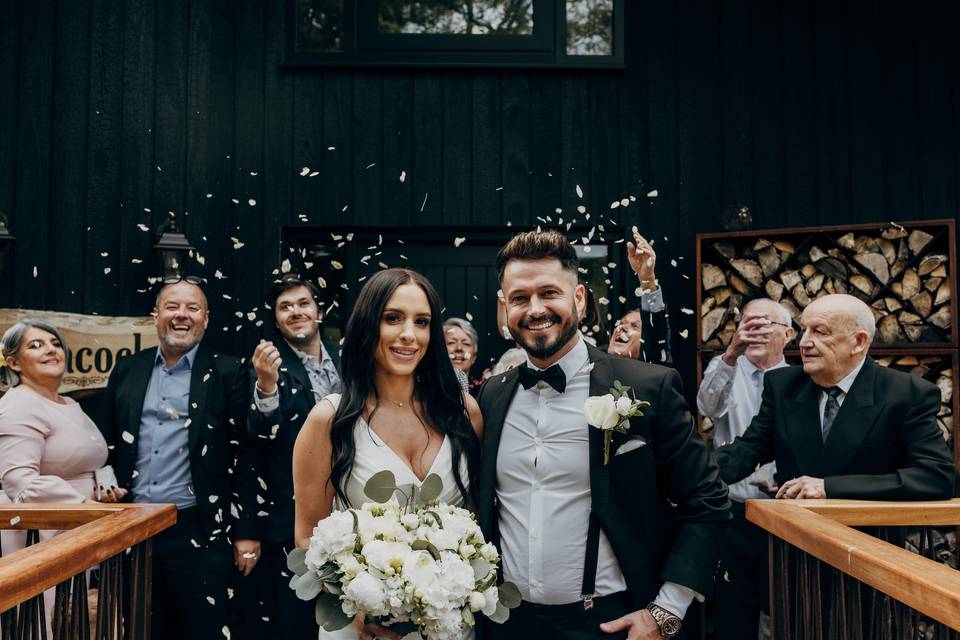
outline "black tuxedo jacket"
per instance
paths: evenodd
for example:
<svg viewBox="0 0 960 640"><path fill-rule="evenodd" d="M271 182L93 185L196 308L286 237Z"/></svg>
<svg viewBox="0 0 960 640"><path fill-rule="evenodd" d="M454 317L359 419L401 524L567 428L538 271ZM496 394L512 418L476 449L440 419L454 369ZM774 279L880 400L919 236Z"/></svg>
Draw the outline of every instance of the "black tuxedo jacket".
<svg viewBox="0 0 960 640"><path fill-rule="evenodd" d="M278 380L279 406L277 410L265 415L261 413L248 396L249 411L246 418L248 431L258 449L267 489L267 504L260 509L267 513L264 533L265 539L283 543L293 537L295 509L292 470L293 447L302 425L316 402L308 374L300 359L281 335L277 334L272 341L280 353L282 363ZM324 340L324 346L338 372L340 367L339 348ZM251 391L257 379L256 372L251 365L249 369Z"/></svg>
<svg viewBox="0 0 960 640"><path fill-rule="evenodd" d="M250 397L246 374L239 359L213 351L200 344L191 373L188 430L190 469L201 521L211 541L219 545L229 544L231 539L259 539L259 528L254 520L257 508L256 495L258 485L255 452L244 428L245 407ZM109 461L114 467L120 487L131 489L144 401L157 353L156 349L148 349L119 360L111 374L103 401L100 428L110 448ZM133 435L133 442L128 442L122 437L123 431Z"/></svg>
<svg viewBox="0 0 960 640"><path fill-rule="evenodd" d="M946 499L953 496L955 471L951 456L936 421L940 397L937 386L916 376L879 366L868 356L836 415L826 442L822 441L818 388L799 365L768 372L765 376L760 410L743 435L717 451L723 480L735 482L749 475L758 464L776 460L778 484L803 475L824 478L827 498L894 500Z"/></svg>
<svg viewBox="0 0 960 640"><path fill-rule="evenodd" d="M672 581L708 595L711 589L719 539L730 514L726 488L719 479L718 468L699 434L683 397L679 375L675 370L607 354L588 345L589 357L594 366L590 374L590 396L608 394L615 380L632 387L637 399L651 402L643 417L630 418L629 434L614 433L608 466L603 463L603 432L584 421L583 428L589 432L591 508L610 542L626 581L631 599L636 609L644 607L656 596L664 581ZM504 421L518 384L519 367L504 374L491 377L482 388L478 399L484 418L483 456L477 491L479 521L486 537L499 544L496 498L497 458ZM617 456L614 451L629 437L642 436L648 444Z"/></svg>

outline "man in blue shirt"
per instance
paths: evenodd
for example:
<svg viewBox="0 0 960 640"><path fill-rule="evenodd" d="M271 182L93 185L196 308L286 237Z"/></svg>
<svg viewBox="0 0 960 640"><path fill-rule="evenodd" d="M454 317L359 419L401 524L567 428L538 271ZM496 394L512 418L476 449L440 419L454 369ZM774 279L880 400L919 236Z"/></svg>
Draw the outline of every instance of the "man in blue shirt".
<svg viewBox="0 0 960 640"><path fill-rule="evenodd" d="M243 426L248 387L240 360L206 349L201 342L210 316L200 279L173 277L164 280L158 293L154 313L160 343L157 349L143 351L119 361L112 373L104 399L104 415L100 425L111 450L110 457L120 486L129 489L128 501L177 504L177 524L154 537L151 633L154 638L208 639L229 636L228 604L237 570L250 573L260 554L259 534L255 523L257 476L251 444Z"/></svg>

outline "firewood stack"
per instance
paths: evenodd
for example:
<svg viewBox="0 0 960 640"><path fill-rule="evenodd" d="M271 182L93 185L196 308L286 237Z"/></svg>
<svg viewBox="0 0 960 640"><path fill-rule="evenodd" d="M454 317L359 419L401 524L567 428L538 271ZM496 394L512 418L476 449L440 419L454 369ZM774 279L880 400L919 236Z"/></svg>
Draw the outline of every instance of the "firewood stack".
<svg viewBox="0 0 960 640"><path fill-rule="evenodd" d="M910 230L895 224L877 231L864 230L839 234L815 233L795 237L796 242L771 238L721 238L706 243L715 253L704 252L701 265L701 284L703 288L700 311L702 347L709 349L724 349L735 331L743 304L754 297L767 297L784 304L797 324L802 310L813 300L831 293L849 293L869 303L877 320L876 344L949 342L951 322L951 298L952 282L946 250L934 235L920 229Z"/></svg>
<svg viewBox="0 0 960 640"><path fill-rule="evenodd" d="M879 365L892 367L918 376L936 384L940 390L940 409L936 418L944 438L952 449L954 420L952 407L953 389L953 372L949 359L941 355L918 356L910 355L903 356L891 356L877 357L876 361Z"/></svg>

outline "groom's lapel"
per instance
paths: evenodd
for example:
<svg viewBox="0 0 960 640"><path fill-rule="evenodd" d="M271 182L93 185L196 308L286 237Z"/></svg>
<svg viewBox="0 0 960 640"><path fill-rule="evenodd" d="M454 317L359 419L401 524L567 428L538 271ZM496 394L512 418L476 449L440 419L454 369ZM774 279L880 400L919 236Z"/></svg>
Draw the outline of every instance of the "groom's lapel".
<svg viewBox="0 0 960 640"><path fill-rule="evenodd" d="M593 504L606 504L609 496L609 471L604 463L603 448L604 440L603 433L600 429L590 426L585 419L584 426L588 429L589 445L589 461L591 485L591 500ZM609 393L612 386L613 374L611 362L612 358L598 349L588 345L588 352L592 367L590 374L589 396L601 396Z"/></svg>
<svg viewBox="0 0 960 640"><path fill-rule="evenodd" d="M496 471L497 456L505 418L518 384L519 374L519 366L511 370L488 381L486 385L496 385L486 390L483 400L484 416L484 432L482 454L483 463L480 472L478 496L481 502L478 506L482 525L492 525L492 521L495 516L493 512L493 499L495 495Z"/></svg>

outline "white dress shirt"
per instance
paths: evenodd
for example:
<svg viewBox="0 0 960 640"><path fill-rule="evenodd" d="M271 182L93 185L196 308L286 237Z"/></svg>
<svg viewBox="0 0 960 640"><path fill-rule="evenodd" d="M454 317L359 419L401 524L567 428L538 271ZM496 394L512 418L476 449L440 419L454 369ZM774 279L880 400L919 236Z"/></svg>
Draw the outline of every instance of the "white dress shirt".
<svg viewBox="0 0 960 640"><path fill-rule="evenodd" d="M566 604L580 600L591 502L589 459L589 427L582 407L589 396L590 376L589 358L585 342L581 340L557 362L567 378L565 393L561 394L542 381L527 391L519 385L506 415L498 453L496 490L499 503L499 523L505 580L516 583L525 601L541 604ZM594 593L599 597L626 590L626 583L607 536L601 531ZM703 598L690 589L674 583L665 583L654 602L682 617L694 597Z"/></svg>
<svg viewBox="0 0 960 640"><path fill-rule="evenodd" d="M733 366L726 364L719 355L712 359L703 375L697 394L697 403L700 413L714 420L714 445L719 447L730 443L743 434L759 410L765 371L758 368L745 356L741 354ZM758 488L757 483L772 479L775 472L775 463L768 463L746 478L729 486L730 499L742 502L748 499L760 499L769 497ZM783 358L768 371L788 366Z"/></svg>
<svg viewBox="0 0 960 640"><path fill-rule="evenodd" d="M850 373L838 382L835 386L839 387L843 392L837 396L838 406L842 406L846 396L863 366L865 357ZM818 407L822 431L824 411L828 396L825 391L818 392L819 402Z"/></svg>

